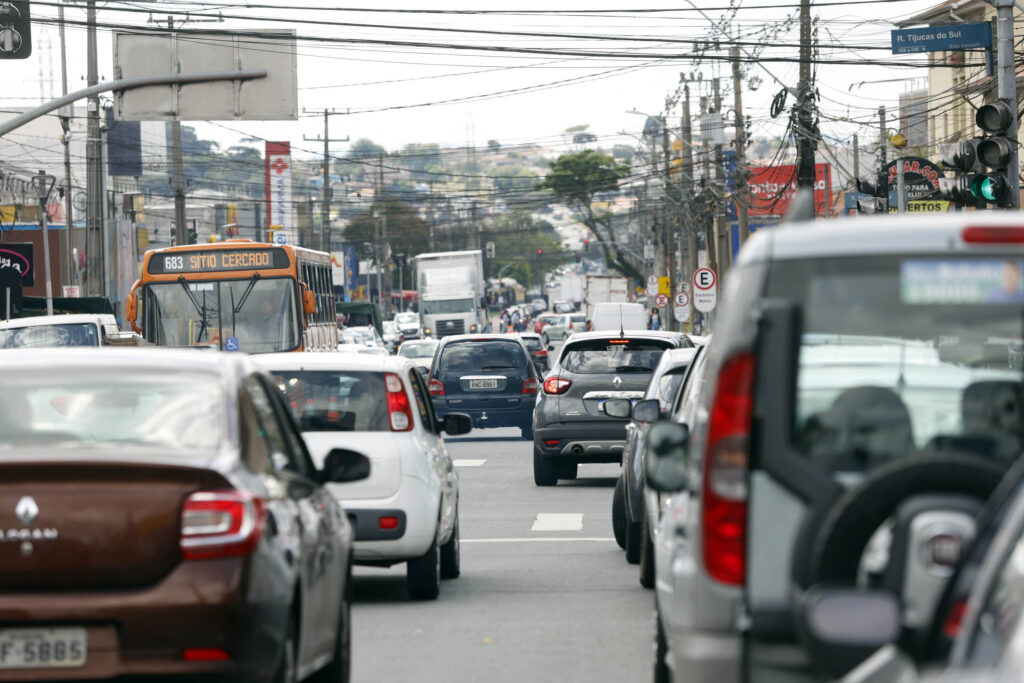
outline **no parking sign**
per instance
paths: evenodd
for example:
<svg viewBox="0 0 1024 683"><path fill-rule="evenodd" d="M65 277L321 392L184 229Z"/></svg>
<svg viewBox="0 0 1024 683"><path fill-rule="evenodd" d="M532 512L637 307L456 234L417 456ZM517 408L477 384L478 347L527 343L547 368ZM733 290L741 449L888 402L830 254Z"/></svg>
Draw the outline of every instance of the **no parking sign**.
<svg viewBox="0 0 1024 683"><path fill-rule="evenodd" d="M693 277L694 293L693 297L694 301L694 306L698 311L705 312L709 312L714 309L717 303L717 277L714 271L710 268L704 267L695 271Z"/></svg>

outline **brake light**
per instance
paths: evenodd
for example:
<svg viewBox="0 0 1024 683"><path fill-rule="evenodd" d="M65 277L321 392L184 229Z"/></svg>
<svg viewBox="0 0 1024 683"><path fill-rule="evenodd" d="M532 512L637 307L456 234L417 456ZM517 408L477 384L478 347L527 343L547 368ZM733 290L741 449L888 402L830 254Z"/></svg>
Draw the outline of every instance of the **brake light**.
<svg viewBox="0 0 1024 683"><path fill-rule="evenodd" d="M546 349L539 349L535 351L534 350L534 355L537 356L543 356L547 357L548 353Z"/></svg>
<svg viewBox="0 0 1024 683"><path fill-rule="evenodd" d="M385 384L387 392L387 401L391 427L392 431L408 431L412 429L413 421L410 403L401 380L395 373L385 373Z"/></svg>
<svg viewBox="0 0 1024 683"><path fill-rule="evenodd" d="M336 396L330 396L328 400L327 422L338 422L340 419L340 414L337 409L337 400Z"/></svg>
<svg viewBox="0 0 1024 683"><path fill-rule="evenodd" d="M393 516L380 516L379 519L379 527L384 530L397 529L399 521L397 517Z"/></svg>
<svg viewBox="0 0 1024 683"><path fill-rule="evenodd" d="M526 379L523 384L522 390L522 394L536 394L538 391L538 383L536 379L531 377Z"/></svg>
<svg viewBox="0 0 1024 683"><path fill-rule="evenodd" d="M752 409L755 361L753 354L740 354L725 362L719 374L709 419L702 502L703 552L706 569L712 578L726 584L741 585L745 582L749 449L749 439Z"/></svg>
<svg viewBox="0 0 1024 683"><path fill-rule="evenodd" d="M572 381L566 378L562 378L557 376L549 376L544 379L543 387L546 394L561 394L566 392L572 384Z"/></svg>
<svg viewBox="0 0 1024 683"><path fill-rule="evenodd" d="M430 379L428 385L428 389L431 396L444 396L445 394L443 383L439 380L435 378L436 379Z"/></svg>
<svg viewBox="0 0 1024 683"><path fill-rule="evenodd" d="M231 656L225 651L218 648L185 648L182 653L182 657L184 661L229 661Z"/></svg>
<svg viewBox="0 0 1024 683"><path fill-rule="evenodd" d="M1024 243L1024 226L969 226L962 231L962 238L965 243L1003 244L1019 244Z"/></svg>
<svg viewBox="0 0 1024 683"><path fill-rule="evenodd" d="M181 519L180 549L185 560L209 559L247 555L257 548L265 524L266 512L263 500L243 491L231 490L193 492L184 502Z"/></svg>
<svg viewBox="0 0 1024 683"><path fill-rule="evenodd" d="M967 602L965 598L958 598L950 610L942 626L942 632L945 637L951 640L956 638L959 634L964 616L966 612Z"/></svg>

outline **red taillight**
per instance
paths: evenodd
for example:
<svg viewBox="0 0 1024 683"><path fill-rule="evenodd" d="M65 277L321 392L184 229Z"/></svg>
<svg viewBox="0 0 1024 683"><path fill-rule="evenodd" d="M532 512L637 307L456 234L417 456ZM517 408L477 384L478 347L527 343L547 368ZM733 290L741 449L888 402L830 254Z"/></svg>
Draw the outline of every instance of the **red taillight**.
<svg viewBox="0 0 1024 683"><path fill-rule="evenodd" d="M440 380L436 379L431 379L428 384L428 389L431 396L444 396L445 392L443 384Z"/></svg>
<svg viewBox="0 0 1024 683"><path fill-rule="evenodd" d="M566 392L572 384L571 380L555 376L549 376L544 379L544 383L543 385L545 393L550 394L561 394Z"/></svg>
<svg viewBox="0 0 1024 683"><path fill-rule="evenodd" d="M402 382L398 375L391 373L385 373L385 384L387 392L387 401L391 427L391 431L408 431L412 429L413 419L410 403Z"/></svg>
<svg viewBox="0 0 1024 683"><path fill-rule="evenodd" d="M545 446L552 447L557 446L560 442L559 440L549 440L545 441Z"/></svg>
<svg viewBox="0 0 1024 683"><path fill-rule="evenodd" d="M755 361L753 354L742 354L729 359L721 368L709 417L702 503L703 551L706 570L715 580L732 585L742 585L745 581L747 513L747 479L749 463L749 439L752 409Z"/></svg>
<svg viewBox="0 0 1024 683"><path fill-rule="evenodd" d="M340 419L340 414L337 409L337 400L336 396L330 396L328 400L327 422L338 422Z"/></svg>
<svg viewBox="0 0 1024 683"><path fill-rule="evenodd" d="M952 640L956 638L959 634L964 616L967 608L967 602L965 598L960 598L955 602L943 623L942 632L945 637Z"/></svg>
<svg viewBox="0 0 1024 683"><path fill-rule="evenodd" d="M971 226L965 228L962 233L962 240L967 243L986 243L1019 244L1024 243L1024 226Z"/></svg>
<svg viewBox="0 0 1024 683"><path fill-rule="evenodd" d="M388 530L395 529L398 527L399 521L397 517L393 516L383 516L379 518L379 526L381 529Z"/></svg>
<svg viewBox="0 0 1024 683"><path fill-rule="evenodd" d="M230 656L226 651L216 648L184 648L182 655L183 661L230 661Z"/></svg>
<svg viewBox="0 0 1024 683"><path fill-rule="evenodd" d="M524 381L522 389L522 394L536 394L538 391L538 381L534 378L529 378Z"/></svg>
<svg viewBox="0 0 1024 683"><path fill-rule="evenodd" d="M545 357L549 354L548 353L546 349L540 349L534 352L535 357L536 356L541 356Z"/></svg>
<svg viewBox="0 0 1024 683"><path fill-rule="evenodd" d="M247 555L257 548L265 523L266 511L263 501L245 492L232 490L196 492L187 498L182 509L180 546L184 560L209 559Z"/></svg>

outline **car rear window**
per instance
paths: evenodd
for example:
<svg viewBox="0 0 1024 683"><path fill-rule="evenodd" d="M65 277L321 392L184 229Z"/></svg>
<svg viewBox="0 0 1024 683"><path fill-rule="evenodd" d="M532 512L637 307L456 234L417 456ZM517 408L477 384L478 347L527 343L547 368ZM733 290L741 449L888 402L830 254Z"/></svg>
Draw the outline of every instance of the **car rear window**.
<svg viewBox="0 0 1024 683"><path fill-rule="evenodd" d="M652 340L634 340L617 338L609 340L591 340L573 343L565 351L560 361L561 367L567 371L579 374L652 373L657 366L664 351L672 346L666 343Z"/></svg>
<svg viewBox="0 0 1024 683"><path fill-rule="evenodd" d="M376 372L354 371L277 371L271 372L303 431L329 432L336 431L390 431L389 419L383 373Z"/></svg>
<svg viewBox="0 0 1024 683"><path fill-rule="evenodd" d="M586 314L575 314L570 316L570 321L573 323L581 323L586 322Z"/></svg>
<svg viewBox="0 0 1024 683"><path fill-rule="evenodd" d="M542 348L542 343L540 339L536 337L523 337L522 340L524 344L529 351L533 351L538 350Z"/></svg>
<svg viewBox="0 0 1024 683"><path fill-rule="evenodd" d="M1022 450L1022 381L1024 306L1024 259L997 256L944 254L935 256L877 256L780 263L769 273L769 294L793 300L801 304L803 324L796 389L795 440L799 450L834 471L859 471L923 450L954 450L1006 461L1016 458Z"/></svg>
<svg viewBox="0 0 1024 683"><path fill-rule="evenodd" d="M449 343L443 347L438 362L439 374L519 370L525 370L527 366L527 359L522 349L516 342L498 340L463 340Z"/></svg>

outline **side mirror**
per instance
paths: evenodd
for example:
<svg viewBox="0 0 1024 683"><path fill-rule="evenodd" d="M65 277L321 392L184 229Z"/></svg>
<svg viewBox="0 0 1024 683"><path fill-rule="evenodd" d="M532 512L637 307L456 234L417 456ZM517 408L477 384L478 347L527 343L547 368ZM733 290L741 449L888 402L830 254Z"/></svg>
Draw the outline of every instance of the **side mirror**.
<svg viewBox="0 0 1024 683"><path fill-rule="evenodd" d="M472 420L469 415L462 413L449 413L443 419L440 426L443 431L452 436L456 436L468 433L472 430Z"/></svg>
<svg viewBox="0 0 1024 683"><path fill-rule="evenodd" d="M686 425L662 420L651 425L646 438L646 455L644 459L645 477L651 488L660 492L673 492L683 490L688 482L688 449L690 433Z"/></svg>
<svg viewBox="0 0 1024 683"><path fill-rule="evenodd" d="M632 409L632 415L635 420L640 422L651 423L655 422L661 417L661 413L659 401L655 399L650 399L637 403Z"/></svg>
<svg viewBox="0 0 1024 683"><path fill-rule="evenodd" d="M547 347L547 351L549 351L550 352L555 350L555 348L553 344L549 344Z"/></svg>
<svg viewBox="0 0 1024 683"><path fill-rule="evenodd" d="M138 296L135 291L140 285L141 281L137 280L133 285L126 300L126 317L130 325L135 332L141 335L143 330L136 324L138 314Z"/></svg>
<svg viewBox="0 0 1024 683"><path fill-rule="evenodd" d="M315 294L310 290L304 288L303 295L303 306L305 315L310 316L315 315Z"/></svg>
<svg viewBox="0 0 1024 683"><path fill-rule="evenodd" d="M814 663L831 677L840 678L870 658L879 648L895 642L901 632L901 609L896 596L885 590L861 590L851 587L828 587L814 586L801 596L798 614L798 628Z"/></svg>
<svg viewBox="0 0 1024 683"><path fill-rule="evenodd" d="M369 458L359 452L339 448L331 450L326 456L322 472L324 482L339 483L352 482L365 479L370 476L371 467Z"/></svg>
<svg viewBox="0 0 1024 683"><path fill-rule="evenodd" d="M415 367L418 372L426 378L428 376L429 372L429 368L422 366L417 365Z"/></svg>
<svg viewBox="0 0 1024 683"><path fill-rule="evenodd" d="M629 399L608 399L601 404L601 410L606 414L612 417L621 418L627 418L631 416L632 404Z"/></svg>

